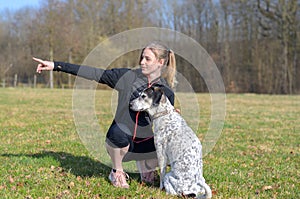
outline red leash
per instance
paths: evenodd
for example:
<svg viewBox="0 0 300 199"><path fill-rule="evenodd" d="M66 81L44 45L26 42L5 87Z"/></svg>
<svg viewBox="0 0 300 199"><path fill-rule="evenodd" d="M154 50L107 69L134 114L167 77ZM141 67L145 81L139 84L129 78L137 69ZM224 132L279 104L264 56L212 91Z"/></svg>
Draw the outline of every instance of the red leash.
<svg viewBox="0 0 300 199"><path fill-rule="evenodd" d="M135 141L137 130L138 123L138 119L140 112L139 110L136 115L135 124L134 132L132 140L134 141L132 142L139 143L140 143L148 140L153 138L153 136L145 138L145 139L139 141ZM159 78L157 81L150 83L148 83L148 88L149 88L155 83L159 81Z"/></svg>
<svg viewBox="0 0 300 199"><path fill-rule="evenodd" d="M138 119L140 112L137 112L135 121L135 125L133 138L132 138L135 143L135 141L136 134L138 123Z"/></svg>

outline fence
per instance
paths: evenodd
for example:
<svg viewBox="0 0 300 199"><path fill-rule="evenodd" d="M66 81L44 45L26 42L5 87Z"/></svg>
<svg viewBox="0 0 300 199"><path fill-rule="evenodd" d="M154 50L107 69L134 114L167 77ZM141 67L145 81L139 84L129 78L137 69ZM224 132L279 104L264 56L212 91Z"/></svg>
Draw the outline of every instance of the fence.
<svg viewBox="0 0 300 199"><path fill-rule="evenodd" d="M16 87L23 88L27 87L32 88L50 88L49 80L48 82L43 81L45 80L43 79L39 79L37 75L35 73L32 77L25 79L27 78L19 78L19 76L20 75L16 74L12 76L7 76L0 79L0 87L4 88L13 87L18 88ZM61 88L68 87L67 85L63 85L59 87Z"/></svg>
<svg viewBox="0 0 300 199"><path fill-rule="evenodd" d="M50 80L49 77L45 79L45 76L40 76L35 74L31 77L25 78L20 78L18 74L16 74L11 76L7 76L0 78L0 88L51 88ZM74 87L75 78L73 77L72 79L71 75L68 75L68 78L63 80L59 80L59 77L55 78L54 88L67 89L73 89ZM101 84L97 85L97 89L109 89L109 87L105 85ZM91 87L87 86L86 88L90 89Z"/></svg>

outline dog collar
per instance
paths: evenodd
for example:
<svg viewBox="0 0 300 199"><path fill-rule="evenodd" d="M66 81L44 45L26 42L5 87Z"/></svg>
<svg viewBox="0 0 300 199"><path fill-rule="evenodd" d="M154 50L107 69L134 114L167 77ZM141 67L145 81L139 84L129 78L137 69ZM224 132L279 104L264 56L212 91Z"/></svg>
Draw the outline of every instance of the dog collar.
<svg viewBox="0 0 300 199"><path fill-rule="evenodd" d="M152 120L154 120L158 118L166 115L172 112L176 112L176 109L171 109L173 110L167 110L160 112L157 113L153 115Z"/></svg>

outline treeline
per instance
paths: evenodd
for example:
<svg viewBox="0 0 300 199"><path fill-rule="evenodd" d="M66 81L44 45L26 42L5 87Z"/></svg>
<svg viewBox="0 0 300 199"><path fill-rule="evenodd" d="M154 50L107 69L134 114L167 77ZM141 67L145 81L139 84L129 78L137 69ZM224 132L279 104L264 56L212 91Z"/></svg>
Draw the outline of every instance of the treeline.
<svg viewBox="0 0 300 199"><path fill-rule="evenodd" d="M154 26L172 29L183 33L191 37L201 44L211 56L222 74L227 92L246 92L280 94L291 94L300 93L300 41L300 0L218 0L125 0L45 0L40 2L39 7L26 7L16 11L2 11L0 17L0 82L18 74L18 81L30 83L34 81L35 68L36 64L32 60L32 55L45 59L65 61L80 64L90 51L105 39L118 33L135 28ZM187 61L177 56L178 70L191 82L194 89L199 92L207 91L205 83L189 65ZM60 87L70 84L75 78L62 73L53 73L53 87ZM137 57L136 53L128 54L126 58L118 59L114 65L122 67L136 66ZM45 73L37 76L37 81L51 86L50 73Z"/></svg>

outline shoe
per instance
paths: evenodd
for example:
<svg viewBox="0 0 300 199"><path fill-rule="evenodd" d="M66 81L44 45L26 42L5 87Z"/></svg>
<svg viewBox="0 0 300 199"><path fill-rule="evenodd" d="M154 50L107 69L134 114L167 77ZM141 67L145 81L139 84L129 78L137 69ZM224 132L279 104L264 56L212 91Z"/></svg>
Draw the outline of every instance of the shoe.
<svg viewBox="0 0 300 199"><path fill-rule="evenodd" d="M138 169L140 173L141 181L149 184L154 185L157 180L158 178L159 180L158 173L155 169L156 165L158 164L157 161L157 159L153 159L151 160L140 160L136 162L137 166ZM149 166L147 162L148 162L151 161L150 164L153 166ZM155 161L156 161L156 162L152 162Z"/></svg>
<svg viewBox="0 0 300 199"><path fill-rule="evenodd" d="M141 181L147 183L154 185L158 178L158 173L155 169L154 171L145 172L140 174L141 176Z"/></svg>
<svg viewBox="0 0 300 199"><path fill-rule="evenodd" d="M129 187L128 183L125 181L129 179L129 178L128 174L122 171L116 170L115 172L112 170L108 177L111 182L113 186L123 188L128 189Z"/></svg>

